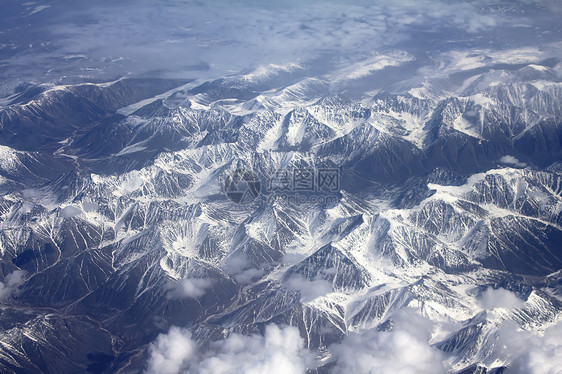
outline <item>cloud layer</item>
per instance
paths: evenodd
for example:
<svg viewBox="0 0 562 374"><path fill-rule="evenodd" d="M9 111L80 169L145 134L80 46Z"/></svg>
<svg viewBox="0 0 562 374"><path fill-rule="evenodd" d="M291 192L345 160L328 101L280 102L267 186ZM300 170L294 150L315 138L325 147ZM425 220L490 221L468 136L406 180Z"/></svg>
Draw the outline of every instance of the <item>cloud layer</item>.
<svg viewBox="0 0 562 374"><path fill-rule="evenodd" d="M507 322L500 328L498 344L500 356L507 359L508 363L509 373L518 374L559 374L562 367L562 320L545 330L542 334L537 332L525 331L518 329L514 324Z"/></svg>
<svg viewBox="0 0 562 374"><path fill-rule="evenodd" d="M103 79L130 74L144 74L186 78L211 78L242 71L248 71L267 64L313 63L318 72L328 72L365 61L362 70L348 72L351 77L413 59L420 59L420 63L428 63L425 48L433 45L432 55L455 48L464 50L467 38L479 41L479 34L486 36L482 40L493 40L500 28L504 42L511 40L511 45L525 45L526 38L510 29L524 23L529 39L549 27L547 21L532 25L533 17L526 17L525 3L512 3L513 11L498 10L485 1L451 2L437 0L407 1L334 1L302 2L291 0L282 2L264 1L233 2L222 0L200 2L168 0L156 3L148 1L122 2L97 1L76 5L65 2L54 2L39 12L29 15L33 9L19 4L11 4L13 14L27 14L25 20L29 28L6 30L6 43L0 47L8 55L0 69L1 77L21 77L23 72L40 80ZM550 2L543 2L552 15L560 13L560 6ZM386 59L390 50L396 59ZM550 35L544 32L543 39L546 43ZM490 48L488 42L479 48ZM408 55L396 50L407 50Z"/></svg>
<svg viewBox="0 0 562 374"><path fill-rule="evenodd" d="M420 317L406 312L399 312L393 318L393 328L389 331L368 330L362 333L350 333L341 344L332 346L331 350L338 363L331 373L382 374L393 374L397 373L412 374L437 374L446 372L443 363L444 356L441 352L429 344L429 333L431 329L431 322Z"/></svg>
<svg viewBox="0 0 562 374"><path fill-rule="evenodd" d="M146 374L237 374L241 373L250 374L281 374L292 373L296 374L305 373L307 367L313 363L313 358L311 354L304 346L304 341L295 327L279 327L273 324L267 326L263 336L258 334L247 336L232 334L228 338L213 343L207 352L198 352L190 332L173 326L167 334L161 334L151 345L149 349L150 356Z"/></svg>
<svg viewBox="0 0 562 374"><path fill-rule="evenodd" d="M196 345L189 330L172 327L167 334L161 334L149 347L149 359L145 374L235 374L239 373L256 374L266 373L270 374L305 373L307 369L321 366L318 354L306 348L298 329L291 326L280 327L271 323L266 328L263 335L257 334L249 335L231 334L227 338L211 343L207 350L202 350ZM334 366L330 366L329 373L382 374L443 374L451 371L446 354L430 344L430 339L437 329L433 322L410 311L401 310L392 316L389 330L381 331L375 329L348 333L341 343L332 344L327 348ZM510 320L503 322L499 327L491 356L495 366L507 365L511 374L555 374L562 365L562 322L554 323L542 333L522 330ZM495 298L494 306L513 307L519 303L509 291L488 289L481 299Z"/></svg>

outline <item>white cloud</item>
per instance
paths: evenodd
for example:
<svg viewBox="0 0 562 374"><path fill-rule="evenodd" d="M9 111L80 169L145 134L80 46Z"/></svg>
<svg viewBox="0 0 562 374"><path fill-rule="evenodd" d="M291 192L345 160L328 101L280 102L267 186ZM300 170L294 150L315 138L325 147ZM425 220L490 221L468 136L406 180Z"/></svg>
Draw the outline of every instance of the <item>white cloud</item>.
<svg viewBox="0 0 562 374"><path fill-rule="evenodd" d="M229 274L238 282L242 284L247 284L253 281L262 276L266 272L262 269L254 268L251 267L251 263L242 255L233 255L228 258L223 267L224 270Z"/></svg>
<svg viewBox="0 0 562 374"><path fill-rule="evenodd" d="M39 190L33 189L26 189L22 191L23 197L24 199L28 199L31 200L42 196L42 194Z"/></svg>
<svg viewBox="0 0 562 374"><path fill-rule="evenodd" d="M542 335L536 332L524 331L520 330L513 324L507 322L500 328L498 342L500 357L507 359L508 363L509 373L518 374L558 374L562 372L562 320L545 330Z"/></svg>
<svg viewBox="0 0 562 374"><path fill-rule="evenodd" d="M487 57L491 58L494 63L517 64L528 64L533 62L537 62L550 56L547 53L538 49L537 47L525 47L523 48L518 48L506 50L487 50L486 53Z"/></svg>
<svg viewBox="0 0 562 374"><path fill-rule="evenodd" d="M211 288L214 283L212 279L206 279L193 278L189 279L180 279L177 283L170 287L170 290L167 296L171 299L192 298L198 298L204 295L207 289Z"/></svg>
<svg viewBox="0 0 562 374"><path fill-rule="evenodd" d="M197 345L191 340L191 334L188 330L179 328L174 326L170 328L168 334L160 334L157 338L155 342L151 343L149 350L149 358L146 373L151 374L177 374L183 372L187 369L189 363L196 355Z"/></svg>
<svg viewBox="0 0 562 374"><path fill-rule="evenodd" d="M64 218L69 218L74 217L78 215L82 214L82 210L73 206L70 206L70 205L61 209L61 216Z"/></svg>
<svg viewBox="0 0 562 374"><path fill-rule="evenodd" d="M486 309L502 308L511 309L519 308L523 306L524 302L520 299L513 293L507 290L502 288L494 289L490 287L480 295L479 302L482 307Z"/></svg>
<svg viewBox="0 0 562 374"><path fill-rule="evenodd" d="M239 283L244 284L248 284L254 280L262 276L262 275L266 272L262 269L249 268L249 269L244 270L234 276L234 279Z"/></svg>
<svg viewBox="0 0 562 374"><path fill-rule="evenodd" d="M401 51L396 51L385 55L379 55L354 64L352 66L343 69L337 73L330 76L330 81L353 80L363 78L376 71L382 70L388 67L394 67L399 66L414 59L412 56L405 52Z"/></svg>
<svg viewBox="0 0 562 374"><path fill-rule="evenodd" d="M264 336L257 334L246 336L232 333L228 338L212 343L208 352L198 352L197 346L191 338L191 334L188 330L172 327L167 334L161 334L150 346L149 351L150 355L146 372L148 374L250 374L284 374L289 373L293 374L306 373L306 368L314 364L313 355L306 348L297 328L289 326L283 328L273 324L266 327Z"/></svg>
<svg viewBox="0 0 562 374"><path fill-rule="evenodd" d="M21 270L16 270L9 274L5 277L4 282L0 282L0 301L10 296L24 281L25 276L25 272Z"/></svg>
<svg viewBox="0 0 562 374"><path fill-rule="evenodd" d="M273 324L266 327L264 335L257 334L249 335L232 334L225 339L211 343L207 351L200 351L188 330L172 327L168 333L160 335L150 346L146 374L262 374L305 373L307 369L318 365L313 353L306 348L297 328L289 326L280 327ZM379 374L443 374L449 371L445 355L429 343L432 333L436 331L434 323L409 311L399 311L392 316L392 328L388 331L367 330L357 333L349 333L341 343L331 345L328 349L336 363L330 373ZM492 355L496 360L495 365L505 363L513 374L557 374L562 364L562 322L552 325L542 333L520 330L512 321L506 321L500 327L496 346ZM499 299L506 299L506 294L500 293Z"/></svg>
<svg viewBox="0 0 562 374"><path fill-rule="evenodd" d="M528 165L525 163L520 161L515 157L510 155L506 155L502 157L499 160L500 163L511 165L517 167L525 167Z"/></svg>
<svg viewBox="0 0 562 374"><path fill-rule="evenodd" d="M297 328L288 326L281 328L275 325L267 325L264 336L258 335L245 336L234 334L222 341L216 342L213 347L212 352L201 361L195 373L202 374L260 374L265 373L270 374L305 373L307 366L313 363L312 355L304 346L304 341L301 337Z"/></svg>
<svg viewBox="0 0 562 374"><path fill-rule="evenodd" d="M400 312L393 316L393 328L389 331L382 331L370 330L360 333L351 333L345 337L342 343L331 346L330 350L337 361L333 373L375 374L394 374L398 373L409 374L437 374L446 372L443 363L444 358L441 352L429 344L429 333L432 327L430 322L418 316L404 312Z"/></svg>
<svg viewBox="0 0 562 374"><path fill-rule="evenodd" d="M212 78L271 64L284 66L288 63L314 62L316 68L334 58L345 56L350 65L371 56L374 51L384 53L393 44L417 37L417 30L430 28L436 37L440 28L458 30L463 33L471 33L491 29L507 22L505 15L482 14L480 2L412 1L365 1L340 3L335 1L306 2L289 0L280 3L270 2L240 2L235 4L225 1L202 2L165 0L161 2L89 2L83 7L66 10L53 3L51 11L57 13L56 23L46 19L33 27L40 27L50 49L31 49L10 58L9 66L18 66L20 70L12 69L10 76L21 76L22 65L37 75L37 79L43 80L46 72L54 81L62 76L79 75L89 74L115 77L117 74L158 72L169 77ZM354 73L358 77L368 72L397 62L391 59L373 63ZM61 56L86 56L78 61L72 58L65 60ZM450 35L444 34L441 38L448 39ZM36 71L38 64L44 70Z"/></svg>
<svg viewBox="0 0 562 374"><path fill-rule="evenodd" d="M333 291L332 284L325 280L319 279L309 280L296 275L288 279L286 285L289 290L295 291L299 291L301 294L301 300L304 302L308 302L325 295Z"/></svg>

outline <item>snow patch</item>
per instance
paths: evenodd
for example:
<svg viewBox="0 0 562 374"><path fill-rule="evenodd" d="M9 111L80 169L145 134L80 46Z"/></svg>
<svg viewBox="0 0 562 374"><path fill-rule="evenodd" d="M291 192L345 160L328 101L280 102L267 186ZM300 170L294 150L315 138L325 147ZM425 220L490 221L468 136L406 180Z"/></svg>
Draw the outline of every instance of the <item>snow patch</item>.
<svg viewBox="0 0 562 374"><path fill-rule="evenodd" d="M289 64L281 65L274 64L264 65L260 66L250 73L242 76L241 78L249 82L259 82L267 79L280 73L286 72L289 73L298 69L303 69L300 65L296 63L287 63Z"/></svg>
<svg viewBox="0 0 562 374"><path fill-rule="evenodd" d="M139 152L141 152L147 149L148 148L139 144L133 144L122 149L119 153L115 154L115 156L121 156Z"/></svg>
<svg viewBox="0 0 562 374"><path fill-rule="evenodd" d="M407 62L414 60L414 57L403 51L398 51L385 55L379 55L357 63L347 68L345 68L329 77L331 81L335 82L347 80L354 80L363 78L368 76L374 72L382 70L388 67L394 67L399 66Z"/></svg>
<svg viewBox="0 0 562 374"><path fill-rule="evenodd" d="M8 172L15 172L21 164L16 151L9 147L0 145L0 168Z"/></svg>
<svg viewBox="0 0 562 374"><path fill-rule="evenodd" d="M486 106L495 104L495 101L491 98L488 97L483 94L479 93L474 95L468 96L469 97L467 98L476 104L484 107Z"/></svg>
<svg viewBox="0 0 562 374"><path fill-rule="evenodd" d="M541 71L549 71L549 68L545 66L533 64L529 64L528 66L536 70Z"/></svg>

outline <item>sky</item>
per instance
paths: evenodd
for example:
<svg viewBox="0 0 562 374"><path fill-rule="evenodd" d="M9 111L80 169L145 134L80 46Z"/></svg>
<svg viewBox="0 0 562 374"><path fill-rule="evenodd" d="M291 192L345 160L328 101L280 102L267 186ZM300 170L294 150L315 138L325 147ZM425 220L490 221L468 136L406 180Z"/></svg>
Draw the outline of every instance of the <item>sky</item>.
<svg viewBox="0 0 562 374"><path fill-rule="evenodd" d="M371 65L383 62L391 66L404 66L403 76L436 66L436 56L458 50L480 51L532 47L545 52L545 58L557 53L561 30L557 20L562 12L562 5L555 1L532 2L436 1L388 1L336 1L332 0L308 1L231 1L221 0L199 1L171 0L157 1L55 1L18 2L1 0L4 11L0 17L0 76L4 82L2 89L4 94L24 82L62 84L89 81L107 81L125 76L154 76L187 79L207 79L251 71L261 66L296 64L308 69L309 75L324 75L372 59Z"/></svg>

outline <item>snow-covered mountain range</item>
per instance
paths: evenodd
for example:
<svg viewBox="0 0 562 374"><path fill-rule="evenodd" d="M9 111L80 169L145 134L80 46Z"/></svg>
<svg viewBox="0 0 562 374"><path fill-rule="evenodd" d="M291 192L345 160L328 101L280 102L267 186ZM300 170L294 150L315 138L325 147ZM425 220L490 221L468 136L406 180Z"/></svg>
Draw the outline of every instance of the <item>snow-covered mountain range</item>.
<svg viewBox="0 0 562 374"><path fill-rule="evenodd" d="M357 86L412 60L407 53L394 52L328 74L312 77L299 64L263 66L252 73L201 81L158 79L122 79L108 83L56 86L32 85L3 100L0 115L0 236L1 264L0 365L3 372L209 372L244 363L242 346L255 347L254 357L276 357L288 372L332 373L349 372L432 372L484 373L519 372L555 373L561 350L562 286L562 87L559 63L487 63L489 67L461 68L460 57L423 82L389 83L388 89L369 91ZM295 172L331 170L338 183L330 190L312 189L299 193L294 185L279 194L271 183L283 172L295 184ZM238 172L251 173L260 193L246 201L233 201L228 189Z"/></svg>

